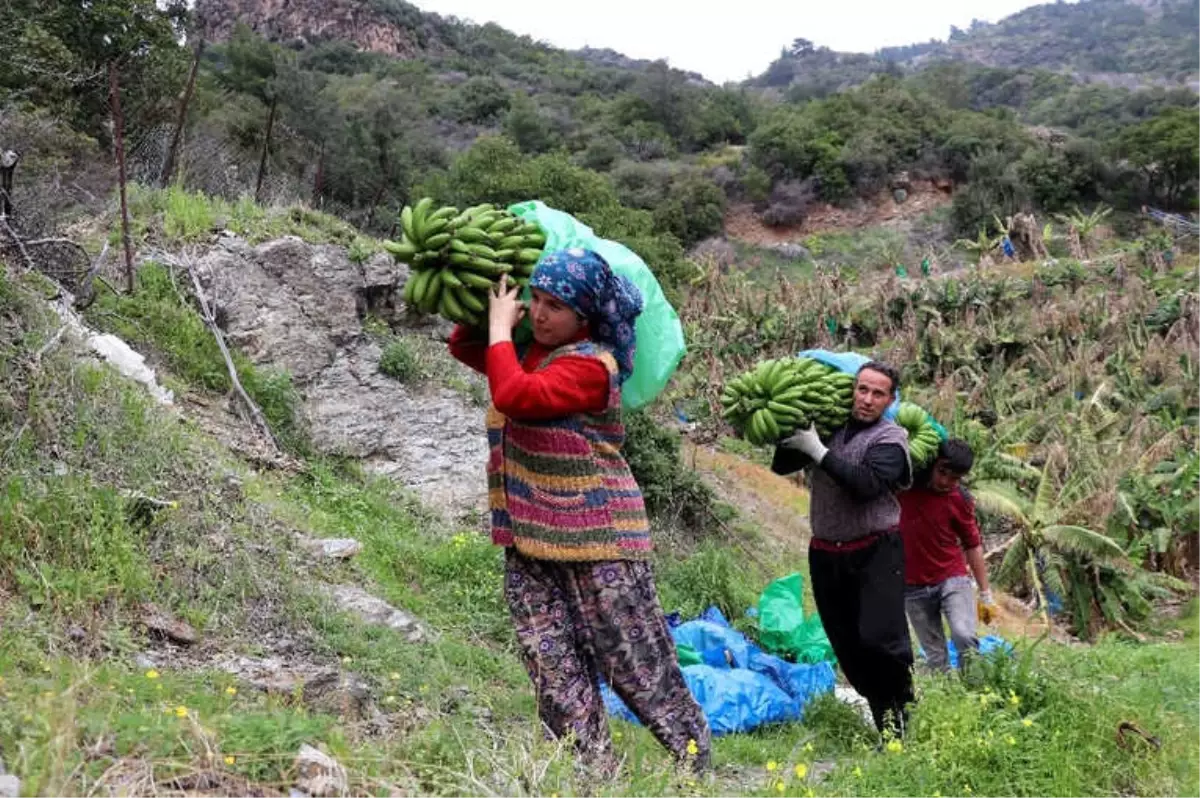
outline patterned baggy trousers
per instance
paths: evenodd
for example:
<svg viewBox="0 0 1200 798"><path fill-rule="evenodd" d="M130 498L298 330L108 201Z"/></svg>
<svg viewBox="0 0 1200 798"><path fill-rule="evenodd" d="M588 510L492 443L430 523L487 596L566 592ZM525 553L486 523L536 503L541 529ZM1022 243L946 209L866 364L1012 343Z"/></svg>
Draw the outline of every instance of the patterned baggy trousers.
<svg viewBox="0 0 1200 798"><path fill-rule="evenodd" d="M651 564L641 561L559 562L528 558L510 547L506 554L505 594L515 625L521 656L536 691L540 718L550 734L559 739L573 734L578 751L587 765L607 770L613 766L612 744L599 685L601 676L662 745L678 759L700 770L708 765L712 737L706 719L687 687L678 663L675 646L658 600Z"/></svg>

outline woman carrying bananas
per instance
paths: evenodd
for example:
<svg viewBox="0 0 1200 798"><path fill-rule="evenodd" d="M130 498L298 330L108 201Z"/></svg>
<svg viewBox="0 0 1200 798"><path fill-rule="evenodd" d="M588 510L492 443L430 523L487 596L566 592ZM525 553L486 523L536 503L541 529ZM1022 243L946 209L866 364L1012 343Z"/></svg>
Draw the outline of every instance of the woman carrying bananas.
<svg viewBox="0 0 1200 798"><path fill-rule="evenodd" d="M546 254L532 275L528 309L503 277L490 296L487 339L463 325L450 337L451 354L487 376L492 402L487 419L490 452L488 470L492 540L506 548L504 591L514 622L522 659L534 684L541 720L555 738L572 735L583 760L601 774L613 773L616 765L598 681L603 678L664 747L699 770L708 764L711 732L683 677L669 630L659 603L650 562L651 540L641 492L622 456L621 386L633 369L635 319L643 309L640 291L592 250L570 249ZM519 352L512 340L512 329L528 313L534 339Z"/></svg>

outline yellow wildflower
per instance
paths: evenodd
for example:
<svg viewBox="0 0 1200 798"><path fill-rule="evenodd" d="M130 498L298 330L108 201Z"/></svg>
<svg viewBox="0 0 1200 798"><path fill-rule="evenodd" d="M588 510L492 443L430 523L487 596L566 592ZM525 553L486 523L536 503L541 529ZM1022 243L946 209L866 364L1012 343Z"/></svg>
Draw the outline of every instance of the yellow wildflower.
<svg viewBox="0 0 1200 798"><path fill-rule="evenodd" d="M804 746L803 750L810 753L814 751L814 747L812 742L807 742Z"/></svg>
<svg viewBox="0 0 1200 798"><path fill-rule="evenodd" d="M776 771L778 768L778 764L773 759L766 764L767 771L772 772Z"/></svg>
<svg viewBox="0 0 1200 798"><path fill-rule="evenodd" d="M694 739L689 739L686 748L688 755L694 756L698 755L699 751L698 745Z"/></svg>
<svg viewBox="0 0 1200 798"><path fill-rule="evenodd" d="M1014 736L1010 735L1006 737L1006 742L1011 746L1016 744L1016 740Z"/></svg>
<svg viewBox="0 0 1200 798"><path fill-rule="evenodd" d="M226 687L224 692L228 695L233 696L237 694L237 688L231 685Z"/></svg>
<svg viewBox="0 0 1200 798"><path fill-rule="evenodd" d="M1033 725L1033 720L1030 718L1024 718L1022 721L1022 725L1027 728L1032 727Z"/></svg>
<svg viewBox="0 0 1200 798"><path fill-rule="evenodd" d="M188 710L186 706L181 706L176 707L174 711L177 717L183 718L188 716Z"/></svg>
<svg viewBox="0 0 1200 798"><path fill-rule="evenodd" d="M853 771L853 775L857 778L863 778L863 772L859 766L856 766Z"/></svg>
<svg viewBox="0 0 1200 798"><path fill-rule="evenodd" d="M1021 701L1020 697L1014 693L1010 693L1009 701L1010 705L1015 707L1020 705Z"/></svg>
<svg viewBox="0 0 1200 798"><path fill-rule="evenodd" d="M890 740L886 746L886 750L891 753L899 753L903 751L903 744L898 740Z"/></svg>
<svg viewBox="0 0 1200 798"><path fill-rule="evenodd" d="M236 757L230 755L226 755L224 759L225 764L230 766L236 763Z"/></svg>
<svg viewBox="0 0 1200 798"><path fill-rule="evenodd" d="M612 732L613 741L620 741L623 737L623 733L619 730L616 730Z"/></svg>
<svg viewBox="0 0 1200 798"><path fill-rule="evenodd" d="M776 790L781 793L785 791L785 783L781 780L776 782Z"/></svg>
<svg viewBox="0 0 1200 798"><path fill-rule="evenodd" d="M795 765L794 771L796 778L801 779L805 779L807 775L808 771L807 765L803 763Z"/></svg>
<svg viewBox="0 0 1200 798"><path fill-rule="evenodd" d="M151 669L145 672L145 678L153 680L158 679L160 674L156 669Z"/></svg>

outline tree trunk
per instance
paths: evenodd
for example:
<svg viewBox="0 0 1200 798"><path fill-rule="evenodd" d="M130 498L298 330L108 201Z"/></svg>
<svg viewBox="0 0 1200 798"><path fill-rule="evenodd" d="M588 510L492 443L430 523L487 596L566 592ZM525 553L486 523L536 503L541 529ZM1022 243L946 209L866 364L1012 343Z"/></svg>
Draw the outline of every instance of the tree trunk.
<svg viewBox="0 0 1200 798"><path fill-rule="evenodd" d="M114 146L118 169L118 179L121 217L122 239L126 271L126 288L128 293L132 294L134 290L134 271L127 201L126 184L124 129L124 120L120 102L118 66L111 60L108 65L110 110L114 128Z"/></svg>
<svg viewBox="0 0 1200 798"><path fill-rule="evenodd" d="M386 177L380 183L371 201L369 213L366 221L365 228L369 231L372 226L377 206L387 186L388 182Z"/></svg>
<svg viewBox="0 0 1200 798"><path fill-rule="evenodd" d="M312 200L314 207L320 208L320 200L323 189L324 171L326 144L323 139L320 144L319 157L314 178L313 195Z"/></svg>
<svg viewBox="0 0 1200 798"><path fill-rule="evenodd" d="M173 173L179 145L185 124L188 109L193 93L199 65L205 45L205 41L202 37L197 43L187 83L180 104L176 123L168 151L159 180L160 187L165 188L169 183Z"/></svg>
<svg viewBox="0 0 1200 798"><path fill-rule="evenodd" d="M274 96L271 101L258 173L256 182L255 193L255 202L261 202L261 192L267 168L267 162L278 99Z"/></svg>

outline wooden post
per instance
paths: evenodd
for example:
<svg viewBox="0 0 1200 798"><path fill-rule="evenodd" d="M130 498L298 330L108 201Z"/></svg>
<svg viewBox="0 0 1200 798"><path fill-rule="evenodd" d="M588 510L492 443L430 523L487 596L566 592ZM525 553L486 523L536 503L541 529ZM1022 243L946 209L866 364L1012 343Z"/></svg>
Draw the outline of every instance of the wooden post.
<svg viewBox="0 0 1200 798"><path fill-rule="evenodd" d="M135 288L132 250L127 201L124 138L124 121L120 101L118 66L115 61L110 61L108 65L110 111L114 126L114 143L118 172L122 235L126 272L126 284L127 292L132 294Z"/></svg>
<svg viewBox="0 0 1200 798"><path fill-rule="evenodd" d="M205 41L202 37L197 43L186 87L181 99L176 123L166 158L159 179L160 187L166 188L170 181L173 173L179 145L185 124L188 109L193 93L199 65L205 45Z"/></svg>
<svg viewBox="0 0 1200 798"><path fill-rule="evenodd" d="M314 184L312 202L314 208L321 208L321 197L323 190L325 156L326 144L323 138L320 145L319 157L314 178Z"/></svg>

